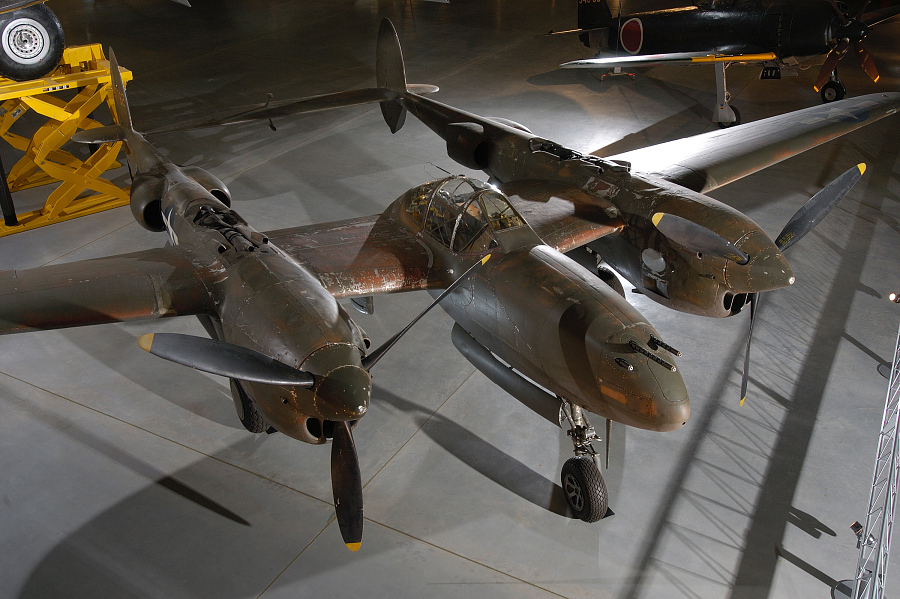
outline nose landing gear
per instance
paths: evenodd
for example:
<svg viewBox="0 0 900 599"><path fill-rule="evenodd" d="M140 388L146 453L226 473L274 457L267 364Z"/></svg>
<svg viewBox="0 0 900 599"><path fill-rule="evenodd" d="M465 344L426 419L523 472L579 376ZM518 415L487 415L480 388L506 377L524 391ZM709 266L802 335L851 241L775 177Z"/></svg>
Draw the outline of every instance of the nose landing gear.
<svg viewBox="0 0 900 599"><path fill-rule="evenodd" d="M570 429L567 433L573 442L575 455L564 463L561 473L561 481L567 503L576 517L587 522L595 522L606 516L608 509L608 495L606 486L598 465L597 453L592 444L593 439L599 440L595 430L587 420L581 407L563 400L561 411L570 424Z"/></svg>

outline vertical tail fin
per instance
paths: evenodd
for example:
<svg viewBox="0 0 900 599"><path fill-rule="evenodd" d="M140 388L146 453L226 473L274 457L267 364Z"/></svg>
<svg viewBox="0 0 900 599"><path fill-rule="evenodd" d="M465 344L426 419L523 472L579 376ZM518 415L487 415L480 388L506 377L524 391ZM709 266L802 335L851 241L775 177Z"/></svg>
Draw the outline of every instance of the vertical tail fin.
<svg viewBox="0 0 900 599"><path fill-rule="evenodd" d="M407 89L405 69L400 42L393 24L388 18L384 18L379 29L376 50L376 76L377 86L390 89L400 93L405 93ZM382 114L392 133L396 133L404 124L407 111L402 105L400 100L387 100L380 103Z"/></svg>
<svg viewBox="0 0 900 599"><path fill-rule="evenodd" d="M579 38L586 47L600 51L608 50L607 32L597 31L598 28L611 27L614 23L610 3L616 0L578 0L578 29L593 30L580 34ZM617 14L621 12L621 0L618 0Z"/></svg>
<svg viewBox="0 0 900 599"><path fill-rule="evenodd" d="M128 130L133 130L133 127L124 84L120 73L118 64L113 50L110 46L109 51L109 58L111 74L111 82L113 89L113 95L116 112L115 117L118 124Z"/></svg>
<svg viewBox="0 0 900 599"><path fill-rule="evenodd" d="M606 0L578 0L578 29L589 29L608 26L614 17Z"/></svg>

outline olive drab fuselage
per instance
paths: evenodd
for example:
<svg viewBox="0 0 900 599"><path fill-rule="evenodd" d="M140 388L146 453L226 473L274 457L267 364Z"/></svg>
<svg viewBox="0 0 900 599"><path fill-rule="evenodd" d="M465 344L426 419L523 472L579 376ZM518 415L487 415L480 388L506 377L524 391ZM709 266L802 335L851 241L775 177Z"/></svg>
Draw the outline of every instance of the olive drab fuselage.
<svg viewBox="0 0 900 599"><path fill-rule="evenodd" d="M436 199L432 204L427 199L443 186L457 185L461 178L456 177L414 188L399 198L384 214L399 221L427 245L434 258L434 271L444 271L452 279L488 252L492 254L489 262L442 302L443 309L478 342L527 377L566 400L601 415L635 427L663 431L681 428L689 418L690 406L683 380L673 364L662 364L632 348L631 342L649 350L660 336L639 313L618 294L571 259L543 243L517 213L505 223L515 226L491 227L489 239L473 248L462 244L454 250L456 235L445 235L443 231L460 230L466 214L454 225L456 216L444 217L449 226L443 228L434 221ZM498 193L485 190L477 194Z"/></svg>
<svg viewBox="0 0 900 599"><path fill-rule="evenodd" d="M505 183L527 180L562 182L582 189L601 206L612 205L625 225L618 234L603 237L589 244L610 266L648 297L665 306L683 312L712 317L726 317L737 313L750 293L780 288L793 283L791 269L775 245L756 223L738 211L709 197L672 183L630 172L629 166L582 154L531 134L527 130L458 110L418 95L406 94L402 105L447 141L449 153L457 159L468 157L467 167L483 169L502 191ZM719 234L750 255L750 263L743 265L715 256L698 254L666 238L653 224L652 217L659 212L671 213L691 220ZM460 128L457 123L467 123L478 127Z"/></svg>
<svg viewBox="0 0 900 599"><path fill-rule="evenodd" d="M157 177L163 182L160 209L171 242L185 252L196 268L211 273L205 279L215 331L220 340L254 350L312 374L316 380L312 388L277 386L259 383L242 383L268 423L287 435L311 443L325 443L324 421L358 420L368 409L372 380L360 364L364 347L360 330L321 283L311 268L280 250L204 187L159 153L138 135L131 131L128 146L132 158L144 176Z"/></svg>

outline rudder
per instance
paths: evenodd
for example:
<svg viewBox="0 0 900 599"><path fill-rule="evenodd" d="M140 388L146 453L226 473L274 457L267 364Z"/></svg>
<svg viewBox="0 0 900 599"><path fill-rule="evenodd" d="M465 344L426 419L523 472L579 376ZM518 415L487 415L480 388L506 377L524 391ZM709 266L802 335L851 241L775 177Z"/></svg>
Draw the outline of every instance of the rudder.
<svg viewBox="0 0 900 599"><path fill-rule="evenodd" d="M376 76L377 86L381 88L387 88L402 94L407 92L405 69L400 43L395 29L392 23L388 18L384 18L380 26L376 48ZM402 106L401 100L387 100L380 103L382 114L392 133L396 133L404 124L407 110Z"/></svg>
<svg viewBox="0 0 900 599"><path fill-rule="evenodd" d="M124 84L120 74L119 67L113 50L110 46L109 51L109 57L111 77L111 84L113 88L113 95L116 112L115 118L118 124L128 130L133 130L132 121Z"/></svg>

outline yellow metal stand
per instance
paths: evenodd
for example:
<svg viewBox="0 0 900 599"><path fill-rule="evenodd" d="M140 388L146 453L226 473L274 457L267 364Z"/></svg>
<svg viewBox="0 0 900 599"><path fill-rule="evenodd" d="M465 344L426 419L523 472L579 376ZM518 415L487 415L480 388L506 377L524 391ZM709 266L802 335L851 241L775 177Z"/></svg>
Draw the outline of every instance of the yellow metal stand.
<svg viewBox="0 0 900 599"><path fill-rule="evenodd" d="M105 101L114 115L109 63L99 44L66 48L58 68L46 78L23 82L0 78L0 136L15 148L24 152L24 156L10 169L7 179L10 192L58 182L59 186L51 193L42 209L23 213L0 224L0 237L129 204L129 188L120 188L100 176L106 170L121 166L116 160L122 142L103 144L84 162L61 148L77 130L100 124L90 118L91 113ZM10 132L10 128L29 110L49 118L30 139ZM81 90L67 102L53 93L65 90ZM122 68L121 73L124 83L132 80L132 72ZM96 193L86 195L89 190Z"/></svg>

